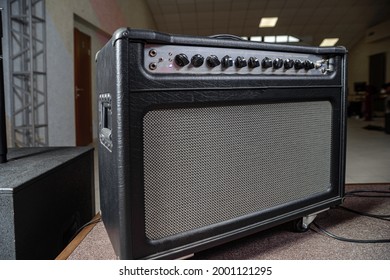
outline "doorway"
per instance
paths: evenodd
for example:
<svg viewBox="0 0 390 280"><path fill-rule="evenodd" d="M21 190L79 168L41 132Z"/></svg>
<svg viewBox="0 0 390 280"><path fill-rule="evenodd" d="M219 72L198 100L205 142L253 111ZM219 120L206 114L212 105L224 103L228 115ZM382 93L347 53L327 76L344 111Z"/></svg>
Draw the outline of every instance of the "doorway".
<svg viewBox="0 0 390 280"><path fill-rule="evenodd" d="M376 89L380 89L382 85L387 81L385 81L386 73L386 53L378 53L380 54L371 55L369 58L369 84L373 86L375 86Z"/></svg>
<svg viewBox="0 0 390 280"><path fill-rule="evenodd" d="M386 80L386 53L378 53L369 57L369 84L375 88L375 94L372 99L372 110L374 111L374 115L379 116L383 116L385 112L385 101L384 97L379 95L379 91L381 87L385 84Z"/></svg>
<svg viewBox="0 0 390 280"><path fill-rule="evenodd" d="M76 146L85 146L91 144L93 140L92 113L91 78L91 37L75 28L74 29L74 75L75 73L74 82L75 80L74 89L75 111Z"/></svg>

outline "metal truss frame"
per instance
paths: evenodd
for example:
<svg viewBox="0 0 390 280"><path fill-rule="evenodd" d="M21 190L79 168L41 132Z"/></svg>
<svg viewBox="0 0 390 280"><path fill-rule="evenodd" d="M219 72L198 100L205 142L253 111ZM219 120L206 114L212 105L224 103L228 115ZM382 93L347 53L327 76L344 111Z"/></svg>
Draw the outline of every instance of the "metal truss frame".
<svg viewBox="0 0 390 280"><path fill-rule="evenodd" d="M10 95L11 109L11 122L12 126L11 131L12 146L19 147L36 147L48 145L47 81L46 54L46 23L45 0L11 0L9 3L9 40L10 62L11 96Z"/></svg>

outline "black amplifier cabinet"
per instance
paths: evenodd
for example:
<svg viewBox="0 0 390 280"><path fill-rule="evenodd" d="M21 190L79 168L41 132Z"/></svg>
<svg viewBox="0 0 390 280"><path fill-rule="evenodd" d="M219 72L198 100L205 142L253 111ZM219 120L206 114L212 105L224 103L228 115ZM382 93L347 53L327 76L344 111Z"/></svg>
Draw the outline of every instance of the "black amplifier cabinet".
<svg viewBox="0 0 390 280"><path fill-rule="evenodd" d="M0 260L16 259L21 260L44 260L55 259L74 237L80 227L91 220L95 214L94 169L94 159L93 148L89 147L31 147L27 148L11 148L8 152L8 161L0 165Z"/></svg>
<svg viewBox="0 0 390 280"><path fill-rule="evenodd" d="M99 101L100 129L99 162L102 218L118 258L126 259L178 258L285 222L302 218L304 228L310 221L311 214L341 203L344 191L345 147L346 52L343 47L322 48L266 44L237 40L234 36L208 37L178 36L143 30L120 29L97 55L97 92Z"/></svg>

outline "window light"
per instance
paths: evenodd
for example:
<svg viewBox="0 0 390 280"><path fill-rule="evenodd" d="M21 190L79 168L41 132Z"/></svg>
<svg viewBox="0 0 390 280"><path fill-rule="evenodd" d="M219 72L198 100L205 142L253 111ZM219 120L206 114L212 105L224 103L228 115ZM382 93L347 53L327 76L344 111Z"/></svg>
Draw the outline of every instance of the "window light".
<svg viewBox="0 0 390 280"><path fill-rule="evenodd" d="M296 37L292 36L289 36L288 38L288 42L295 42L293 43L297 42L300 42L300 39Z"/></svg>
<svg viewBox="0 0 390 280"><path fill-rule="evenodd" d="M251 41L261 42L262 40L262 36L251 36L250 38L250 42Z"/></svg>
<svg viewBox="0 0 390 280"><path fill-rule="evenodd" d="M271 43L275 43L276 37L277 36L264 36L264 42Z"/></svg>
<svg viewBox="0 0 390 280"><path fill-rule="evenodd" d="M284 43L288 42L288 36L286 35L280 35L276 36L276 42L279 43Z"/></svg>
<svg viewBox="0 0 390 280"><path fill-rule="evenodd" d="M293 36L285 35L281 35L273 36L275 35L271 35L269 36L250 36L249 39L251 41L259 42L274 43L294 43L302 41L298 38Z"/></svg>

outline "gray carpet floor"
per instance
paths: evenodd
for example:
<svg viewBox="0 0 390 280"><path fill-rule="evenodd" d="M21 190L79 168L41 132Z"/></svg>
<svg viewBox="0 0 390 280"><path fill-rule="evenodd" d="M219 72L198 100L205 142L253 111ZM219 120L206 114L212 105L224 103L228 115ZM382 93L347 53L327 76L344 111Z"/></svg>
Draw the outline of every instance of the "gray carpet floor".
<svg viewBox="0 0 390 280"><path fill-rule="evenodd" d="M292 232L289 224L284 224L265 231L195 254L191 259L237 260L241 259L298 260L390 260L390 243L363 243L345 242L334 239L316 231L312 224L312 230L302 233ZM337 208L318 214L315 223L332 233L346 238L364 240L390 239L390 221L363 216ZM106 232L102 223L98 223L78 247L74 250L68 259L90 259L94 260L103 259L107 260L116 258ZM390 215L389 193L387 198L347 197L343 206L359 211L382 215ZM357 184L355 185L347 185L346 191L361 190L373 190L390 191L390 184Z"/></svg>

